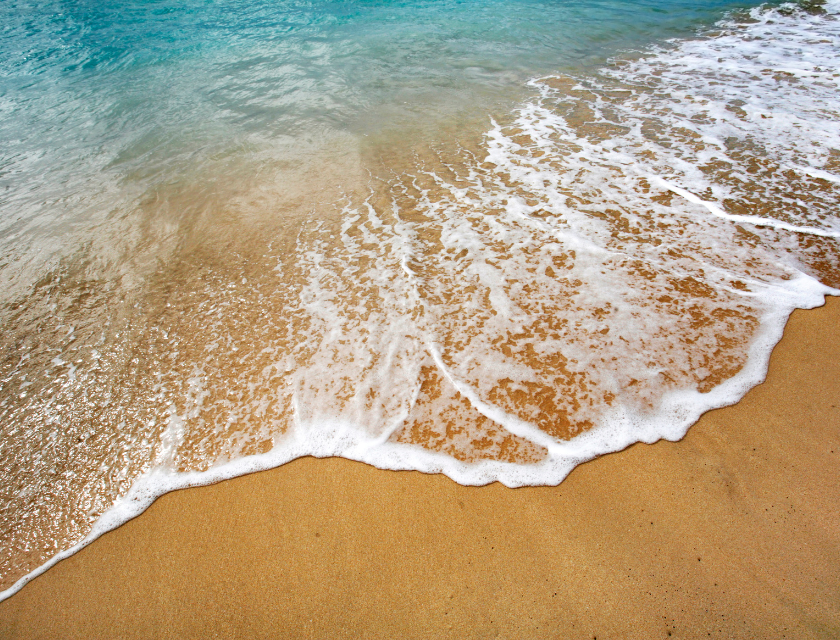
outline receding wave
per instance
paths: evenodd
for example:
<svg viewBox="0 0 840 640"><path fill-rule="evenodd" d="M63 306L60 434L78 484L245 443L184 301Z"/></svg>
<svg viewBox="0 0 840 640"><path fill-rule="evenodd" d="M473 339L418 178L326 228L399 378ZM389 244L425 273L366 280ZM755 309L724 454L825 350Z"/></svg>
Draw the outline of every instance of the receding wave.
<svg viewBox="0 0 840 640"><path fill-rule="evenodd" d="M106 277L82 257L66 258L4 307L2 376L3 548L1 564L9 596L34 574L144 509L160 493L281 464L301 456L343 456L383 467L445 473L462 484L556 485L580 462L642 440L679 439L703 411L735 402L763 378L770 354L792 309L817 306L840 285L840 73L836 72L840 4L761 9L729 17L708 34L623 59L595 74L546 76L532 81L533 97L503 121L493 122L479 141L403 148L398 140L378 146L360 169L311 163L298 193L220 171L210 191L168 190L145 204L158 213L208 199L233 181L219 215L173 221L178 246L145 261L140 286ZM270 215L282 203L284 216Z"/></svg>

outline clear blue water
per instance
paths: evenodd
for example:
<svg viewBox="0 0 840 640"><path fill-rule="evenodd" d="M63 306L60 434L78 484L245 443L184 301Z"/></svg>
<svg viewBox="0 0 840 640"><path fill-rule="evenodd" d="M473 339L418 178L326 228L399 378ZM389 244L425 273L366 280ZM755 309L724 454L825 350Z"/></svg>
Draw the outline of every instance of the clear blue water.
<svg viewBox="0 0 840 640"><path fill-rule="evenodd" d="M0 144L6 169L30 146L70 146L88 153L110 153L116 162L157 152L164 158L241 137L296 137L327 129L369 133L385 126L420 122L462 110L486 110L490 104L521 91L523 82L535 75L602 64L611 55L688 33L747 3L718 0L700 3L686 0L633 1L501 0L394 2L280 2L257 0L200 1L34 2L8 0L0 5Z"/></svg>

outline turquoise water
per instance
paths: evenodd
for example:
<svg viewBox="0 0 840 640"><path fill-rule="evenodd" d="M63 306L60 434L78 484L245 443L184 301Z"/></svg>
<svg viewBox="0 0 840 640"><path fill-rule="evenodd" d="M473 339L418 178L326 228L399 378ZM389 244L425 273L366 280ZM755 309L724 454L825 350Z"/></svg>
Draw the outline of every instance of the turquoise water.
<svg viewBox="0 0 840 640"><path fill-rule="evenodd" d="M416 126L462 111L483 112L496 102L521 95L523 82L535 75L600 65L610 56L668 38L687 35L745 3L668 1L654 2L487 1L389 2L20 2L12 0L0 6L0 99L3 107L0 128L4 175L20 171L24 159L40 153L53 159L39 158L42 168L62 172L66 163L96 157L101 166L128 171L136 161L152 172L158 164L196 161L192 155L254 139L291 139L336 130L370 134L384 127ZM4 187L15 189L19 183L6 180Z"/></svg>
<svg viewBox="0 0 840 640"><path fill-rule="evenodd" d="M703 411L736 402L765 375L769 355L793 309L815 307L840 287L840 78L835 68L840 39L838 0L808 7L681 1L197 2L5 2L0 6L0 371L0 598L8 597L35 574L139 513L164 492L276 466L301 456L342 456L384 468L444 473L462 484L556 485L579 463L638 442L680 438Z"/></svg>
<svg viewBox="0 0 840 640"><path fill-rule="evenodd" d="M749 4L721 1L699 3L670 0L658 2L539 2L519 0L512 2L232 2L5 2L2 7L2 95L39 120L47 109L56 108L68 119L81 108L107 131L156 125L173 134L198 121L229 127L243 134L292 135L309 127L353 127L368 112L395 106L430 116L438 92L459 101L500 88L517 88L530 76L600 64L609 56L671 37L688 35L699 26L710 24L728 10Z"/></svg>

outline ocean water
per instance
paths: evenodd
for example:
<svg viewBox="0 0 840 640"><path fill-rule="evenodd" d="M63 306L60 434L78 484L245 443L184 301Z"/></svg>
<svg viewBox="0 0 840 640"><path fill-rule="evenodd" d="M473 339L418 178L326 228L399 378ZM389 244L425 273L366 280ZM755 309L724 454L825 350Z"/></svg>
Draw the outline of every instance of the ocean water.
<svg viewBox="0 0 840 640"><path fill-rule="evenodd" d="M674 0L270 2L257 0L73 2L8 0L0 5L0 469L0 598L13 594L30 578L140 512L166 491L276 466L298 457L339 455L385 468L444 473L463 484L556 485L579 463L637 442L680 438L705 410L735 402L764 377L770 354L792 309L816 307L840 288L840 2L769 5Z"/></svg>

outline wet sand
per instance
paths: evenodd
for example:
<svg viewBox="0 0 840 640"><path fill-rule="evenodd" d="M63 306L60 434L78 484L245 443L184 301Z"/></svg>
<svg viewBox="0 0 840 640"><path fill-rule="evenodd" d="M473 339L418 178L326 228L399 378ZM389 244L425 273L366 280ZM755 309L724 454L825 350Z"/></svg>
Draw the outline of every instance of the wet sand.
<svg viewBox="0 0 840 640"><path fill-rule="evenodd" d="M463 487L442 476L383 471L351 461L301 459L274 470L164 496L143 514L47 572L0 606L0 637L5 638L553 638L840 638L840 316L840 298L817 310L795 312L773 356L767 382L751 391L738 405L707 413L681 442L638 445L580 466L558 487L508 489L502 486Z"/></svg>

